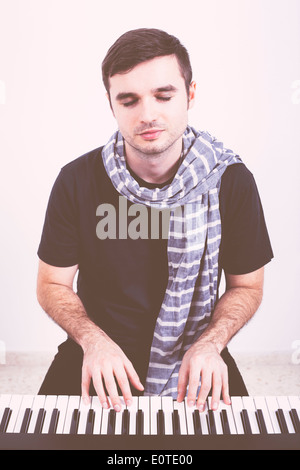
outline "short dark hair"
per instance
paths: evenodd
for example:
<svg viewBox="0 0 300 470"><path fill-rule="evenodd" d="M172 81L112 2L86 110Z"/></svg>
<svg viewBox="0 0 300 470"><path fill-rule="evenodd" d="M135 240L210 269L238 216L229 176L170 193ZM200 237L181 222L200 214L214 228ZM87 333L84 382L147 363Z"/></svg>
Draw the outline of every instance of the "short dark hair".
<svg viewBox="0 0 300 470"><path fill-rule="evenodd" d="M189 89L192 79L192 70L189 55L186 49L175 36L170 35L162 30L156 29L141 28L129 31L122 35L109 49L102 63L102 76L105 88L109 94L109 78L118 73L125 73L129 71L139 64L146 61L162 56L175 55L178 61L180 70L185 82L187 93L189 95Z"/></svg>

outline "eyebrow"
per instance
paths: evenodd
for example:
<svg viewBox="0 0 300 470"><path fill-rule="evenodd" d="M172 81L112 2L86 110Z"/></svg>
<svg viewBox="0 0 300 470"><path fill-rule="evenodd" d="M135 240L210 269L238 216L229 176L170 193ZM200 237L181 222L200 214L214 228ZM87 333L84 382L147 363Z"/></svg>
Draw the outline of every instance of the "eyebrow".
<svg viewBox="0 0 300 470"><path fill-rule="evenodd" d="M156 93L171 92L177 92L178 90L175 86L171 85L167 85L167 86L155 88L150 91L154 94ZM138 95L137 93L129 92L121 92L116 96L116 100L120 101L131 98L135 98L139 96Z"/></svg>

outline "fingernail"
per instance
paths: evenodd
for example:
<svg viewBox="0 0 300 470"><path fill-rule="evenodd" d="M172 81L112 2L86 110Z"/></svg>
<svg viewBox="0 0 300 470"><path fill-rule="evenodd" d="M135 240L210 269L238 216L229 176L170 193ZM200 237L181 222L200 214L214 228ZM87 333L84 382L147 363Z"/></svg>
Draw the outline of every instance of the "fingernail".
<svg viewBox="0 0 300 470"><path fill-rule="evenodd" d="M107 402L103 402L102 405L103 408L108 409L108 405Z"/></svg>
<svg viewBox="0 0 300 470"><path fill-rule="evenodd" d="M119 412L121 408L120 407L117 403L115 406L114 404L114 408L116 412Z"/></svg>
<svg viewBox="0 0 300 470"><path fill-rule="evenodd" d="M201 413L204 409L204 405L202 404L201 403L198 407L198 408Z"/></svg>
<svg viewBox="0 0 300 470"><path fill-rule="evenodd" d="M213 410L217 410L218 406L219 405L215 402L213 403L212 404L212 408Z"/></svg>
<svg viewBox="0 0 300 470"><path fill-rule="evenodd" d="M126 399L126 404L128 407L132 405L132 402L129 398L127 401Z"/></svg>

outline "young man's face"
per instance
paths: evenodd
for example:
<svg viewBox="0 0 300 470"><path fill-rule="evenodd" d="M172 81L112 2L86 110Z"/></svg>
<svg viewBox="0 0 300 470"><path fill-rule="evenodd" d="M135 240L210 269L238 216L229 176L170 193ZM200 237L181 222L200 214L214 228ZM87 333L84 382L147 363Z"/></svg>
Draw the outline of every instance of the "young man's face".
<svg viewBox="0 0 300 470"><path fill-rule="evenodd" d="M178 148L188 122L188 110L194 102L195 84L191 84L189 96L187 94L185 83L180 71L176 56L162 56L140 64L127 73L114 75L110 79L110 97L112 109L120 130L124 138L127 151L134 151L147 156L155 156L173 148Z"/></svg>

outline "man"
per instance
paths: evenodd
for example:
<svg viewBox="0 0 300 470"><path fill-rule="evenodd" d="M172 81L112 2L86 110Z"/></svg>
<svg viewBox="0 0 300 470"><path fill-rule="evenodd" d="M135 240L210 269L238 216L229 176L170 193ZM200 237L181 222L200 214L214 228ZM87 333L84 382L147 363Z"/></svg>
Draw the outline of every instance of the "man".
<svg viewBox="0 0 300 470"><path fill-rule="evenodd" d="M221 395L226 404L230 404L230 395L246 395L247 391L237 368L226 347L231 338L249 321L259 307L262 298L264 266L273 256L259 198L253 177L239 157L207 133L196 131L188 125L188 111L194 105L196 89L187 52L177 39L160 30L140 29L123 34L110 49L102 64L103 78L110 106L119 128L106 145L87 154L66 165L61 171L51 193L39 250L38 299L43 308L68 334L68 340L60 346L39 393L52 394L81 394L86 402L91 394L97 394L104 408L109 406L108 395L116 411L120 410L120 393L128 405L135 393L170 395L181 401L187 396L188 403L203 409L208 393L212 394L212 409L217 409ZM154 231L154 217L159 211L162 218L169 213L168 233L165 237L162 219L158 231ZM222 270L226 278L226 293L218 299L218 287ZM73 281L78 270L77 293L73 291Z"/></svg>

